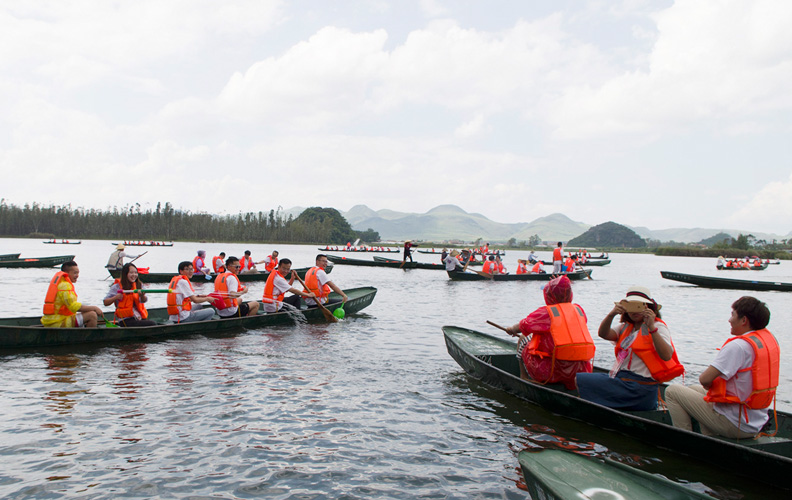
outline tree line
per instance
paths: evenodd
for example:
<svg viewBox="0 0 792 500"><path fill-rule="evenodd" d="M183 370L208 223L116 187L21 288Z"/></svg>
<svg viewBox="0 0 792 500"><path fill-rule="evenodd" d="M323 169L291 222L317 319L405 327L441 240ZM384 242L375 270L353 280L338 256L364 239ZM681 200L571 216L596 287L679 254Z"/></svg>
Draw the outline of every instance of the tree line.
<svg viewBox="0 0 792 500"><path fill-rule="evenodd" d="M77 208L34 203L17 206L2 199L0 203L0 236L13 237L36 237L66 239L103 239L128 240L255 242L341 244L360 238L371 244L379 239L379 234L371 229L361 232L355 231L338 211L332 208L310 207L296 218L283 216L279 210L240 213L233 215L216 215L175 209L169 202L157 204L155 209L142 210L140 204L128 205L121 208L114 206L105 210Z"/></svg>

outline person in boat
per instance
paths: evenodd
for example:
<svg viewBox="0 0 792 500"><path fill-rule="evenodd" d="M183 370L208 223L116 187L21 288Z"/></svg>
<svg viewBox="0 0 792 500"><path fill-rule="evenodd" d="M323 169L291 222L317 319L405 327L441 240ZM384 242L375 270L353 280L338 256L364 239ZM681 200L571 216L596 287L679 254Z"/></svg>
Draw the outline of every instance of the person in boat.
<svg viewBox="0 0 792 500"><path fill-rule="evenodd" d="M194 269L192 263L188 261L183 261L178 266L178 275L171 279L168 287L169 291L166 298L169 320L175 323L182 323L211 320L215 312L212 307L202 308L202 304L211 302L214 298L204 295L196 294L190 280L194 274ZM224 273L225 266L223 262L222 268Z"/></svg>
<svg viewBox="0 0 792 500"><path fill-rule="evenodd" d="M519 337L518 348L518 356L521 360L521 377L541 383L562 383L569 390L574 390L576 373L591 373L595 347L587 326L587 320L584 310L578 305L572 303L573 294L571 281L565 275L549 281L543 290L546 306L537 309L518 323L506 329L508 333Z"/></svg>
<svg viewBox="0 0 792 500"><path fill-rule="evenodd" d="M671 338L670 330L660 315L661 306L651 296L649 288L634 286L628 289L625 299L617 303L599 325L598 336L615 343L615 363L609 373L587 373L577 375L578 392L582 398L613 408L624 410L656 410L658 401L658 384L668 381L684 373L684 368L678 360ZM614 329L611 323L616 316L620 316L620 324Z"/></svg>
<svg viewBox="0 0 792 500"><path fill-rule="evenodd" d="M508 274L508 272L503 263L499 253L496 253L495 257L496 269L498 274Z"/></svg>
<svg viewBox="0 0 792 500"><path fill-rule="evenodd" d="M261 261L256 264L265 263L265 272L272 272L278 265L278 258L279 252L275 249L271 254Z"/></svg>
<svg viewBox="0 0 792 500"><path fill-rule="evenodd" d="M520 275L521 274L528 274L529 270L527 266L527 262L526 260L518 259L518 265L516 270L516 274Z"/></svg>
<svg viewBox="0 0 792 500"><path fill-rule="evenodd" d="M114 322L120 326L127 327L154 326L156 322L148 319L148 313L145 306L148 298L142 289L142 283L139 279L138 267L131 263L127 263L122 268L120 278L114 281L103 300L104 306L116 305Z"/></svg>
<svg viewBox="0 0 792 500"><path fill-rule="evenodd" d="M718 256L716 266L718 268L723 268L724 266L724 257L722 256Z"/></svg>
<svg viewBox="0 0 792 500"><path fill-rule="evenodd" d="M449 254L449 252L447 248L443 248L441 252L441 262L444 263L446 258Z"/></svg>
<svg viewBox="0 0 792 500"><path fill-rule="evenodd" d="M456 250L452 250L450 254L447 254L443 260L443 262L447 271L457 271L461 272L464 268L464 266L461 262L458 257L461 254Z"/></svg>
<svg viewBox="0 0 792 500"><path fill-rule="evenodd" d="M482 272L488 274L492 275L494 274L498 274L497 264L495 260L495 256L490 255L485 261L482 267Z"/></svg>
<svg viewBox="0 0 792 500"><path fill-rule="evenodd" d="M194 274L200 275L209 274L210 271L208 266L205 261L206 256L206 252L203 250L198 250L196 256L192 262L194 270Z"/></svg>
<svg viewBox="0 0 792 500"><path fill-rule="evenodd" d="M553 251L553 273L558 274L562 272L563 260L563 247L562 242L559 241L556 248Z"/></svg>
<svg viewBox="0 0 792 500"><path fill-rule="evenodd" d="M412 250L410 250L414 247L418 247L418 245L411 242L411 240L407 240L404 244L403 251L404 255L403 258L403 262L406 262L408 258L411 262L413 262L412 255Z"/></svg>
<svg viewBox="0 0 792 500"><path fill-rule="evenodd" d="M298 272L291 270L292 263L290 259L285 258L280 260L278 267L271 272L266 282L263 294L263 310L267 313L273 313L277 312L282 308L284 304L288 304L294 308L299 310L301 297L308 298L313 298L316 296L312 293L292 287ZM290 292L293 294L285 298L286 292ZM288 281L285 276L290 276Z"/></svg>
<svg viewBox="0 0 792 500"><path fill-rule="evenodd" d="M238 277L242 266L238 258L231 255L226 261L226 267L227 271L218 275L215 280L214 284L215 290L212 295L214 300L213 304L217 309L218 315L222 318L252 316L257 314L259 307L259 302L255 301L245 302L238 299L248 292L248 287L241 284Z"/></svg>
<svg viewBox="0 0 792 500"><path fill-rule="evenodd" d="M215 274L219 274L225 272L226 272L225 263L225 259L226 255L223 251L217 256L213 257L212 260L213 270ZM180 275L181 273L181 269L179 269Z"/></svg>
<svg viewBox="0 0 792 500"><path fill-rule="evenodd" d="M75 261L69 261L61 265L61 270L54 275L50 282L45 298L41 322L44 327L96 327L98 323L98 318L103 316L103 310L97 306L85 305L77 301L78 297L74 285L79 276L79 267Z"/></svg>
<svg viewBox="0 0 792 500"><path fill-rule="evenodd" d="M341 302L347 303L348 297L337 285L330 281L325 270L328 264L327 256L323 254L317 254L315 261L315 266L308 271L305 276L305 280L306 292L311 292L315 297L304 300L310 309L317 307L316 300L320 300L322 304L329 304ZM343 298L341 299L328 297L331 290L335 292Z"/></svg>
<svg viewBox="0 0 792 500"><path fill-rule="evenodd" d="M111 254L105 267L109 270L119 270L123 268L124 264L124 258L130 258L134 259L140 256L138 255L132 255L125 253L125 244L118 244L115 249Z"/></svg>
<svg viewBox="0 0 792 500"><path fill-rule="evenodd" d="M544 262L542 260L538 260L533 266L531 270L531 274L545 274L546 272L543 267L544 266Z"/></svg>
<svg viewBox="0 0 792 500"><path fill-rule="evenodd" d="M565 259L564 264L562 267L562 272L570 273L575 271L575 263L572 255L570 255Z"/></svg>
<svg viewBox="0 0 792 500"><path fill-rule="evenodd" d="M532 250L531 250L527 259L530 264L534 264L539 261L538 260L534 251Z"/></svg>
<svg viewBox="0 0 792 500"><path fill-rule="evenodd" d="M256 266L264 262L264 260L256 262L253 259L250 250L246 250L243 257L240 262L241 268L240 273L248 274L253 273L257 273L259 272Z"/></svg>
<svg viewBox="0 0 792 500"><path fill-rule="evenodd" d="M674 426L692 431L691 417L698 421L703 435L717 435L737 439L756 437L769 419L768 408L774 403L779 377L780 349L774 335L766 328L770 319L770 312L766 304L753 297L744 296L733 303L729 320L731 337L723 345L711 363L698 378L700 384L688 387L674 383L666 389L665 400Z"/></svg>

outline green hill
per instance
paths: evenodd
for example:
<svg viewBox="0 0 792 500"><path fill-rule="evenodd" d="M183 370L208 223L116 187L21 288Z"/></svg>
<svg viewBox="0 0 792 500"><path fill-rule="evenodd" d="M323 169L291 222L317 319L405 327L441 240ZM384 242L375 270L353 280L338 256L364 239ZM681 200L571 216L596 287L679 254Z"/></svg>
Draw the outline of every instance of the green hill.
<svg viewBox="0 0 792 500"><path fill-rule="evenodd" d="M646 247L646 241L639 236L636 232L625 226L610 221L605 223L592 227L582 234L574 238L567 243L567 246L574 247L599 247L614 248L618 247L629 248L639 248Z"/></svg>

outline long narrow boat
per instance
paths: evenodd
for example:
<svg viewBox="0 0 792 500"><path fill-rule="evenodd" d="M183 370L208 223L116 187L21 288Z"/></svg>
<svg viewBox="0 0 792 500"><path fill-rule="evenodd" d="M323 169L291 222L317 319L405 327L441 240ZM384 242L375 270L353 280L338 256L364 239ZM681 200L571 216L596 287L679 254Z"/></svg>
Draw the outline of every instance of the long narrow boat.
<svg viewBox="0 0 792 500"><path fill-rule="evenodd" d="M44 244L67 244L74 245L81 244L81 241L74 241L63 240L59 241L43 241Z"/></svg>
<svg viewBox="0 0 792 500"><path fill-rule="evenodd" d="M318 246L318 250L327 252L331 251L336 252L363 253L399 253L402 251L399 249L379 247L352 247L352 249L348 249L342 246L343 247L332 247L334 248L327 247L323 248Z"/></svg>
<svg viewBox="0 0 792 500"><path fill-rule="evenodd" d="M548 500L589 499L690 500L699 499L712 499L712 497L658 475L652 474L607 458L588 457L568 451L552 449L546 449L539 451L522 451L517 455L531 498Z"/></svg>
<svg viewBox="0 0 792 500"><path fill-rule="evenodd" d="M148 309L150 319L157 321L157 326L139 327L107 327L103 325L93 328L46 328L41 325L39 316L0 319L0 349L35 348L97 342L108 342L132 340L151 340L245 328L251 329L286 323L291 323L304 317L307 321L325 321L322 311L316 308L302 309L299 314L295 312L282 312L265 314L261 309L257 315L248 317L221 319L217 315L213 320L175 324L168 322L167 308ZM349 299L343 306L346 315L358 312L372 303L377 291L375 287L363 287L344 290ZM342 306L341 302L327 305L328 309L332 311ZM336 293L331 293L330 297L339 297Z"/></svg>
<svg viewBox="0 0 792 500"><path fill-rule="evenodd" d="M55 256L34 258L30 258L10 260L0 260L0 268L45 268L57 266L74 259L75 255L64 255L62 256Z"/></svg>
<svg viewBox="0 0 792 500"><path fill-rule="evenodd" d="M168 243L162 242L152 242L137 241L133 242L125 242L121 244L128 246L142 246L153 247L155 246L170 247L174 246L172 242ZM117 246L119 243L111 243L111 245Z"/></svg>
<svg viewBox="0 0 792 500"><path fill-rule="evenodd" d="M792 414L777 411L778 432L774 437L766 436L748 440L739 440L707 436L673 427L668 413L663 411L619 411L579 398L575 391L567 391L562 384L542 384L520 378L519 361L515 354L517 346L514 342L464 328L444 326L443 331L448 352L470 376L496 388L504 390L554 413L580 420L604 429L614 430L652 444L694 457L726 469L731 473L744 475L786 489L792 488L789 479L792 469ZM774 421L772 414L764 432L773 435ZM658 387L664 395L665 385Z"/></svg>
<svg viewBox="0 0 792 500"><path fill-rule="evenodd" d="M401 260L396 260L375 256L370 260L354 259L341 256L328 255L328 260L337 265L348 265L374 267L382 267L408 269L420 269L445 270L445 266L441 264L418 262L412 262L406 261L403 265Z"/></svg>
<svg viewBox="0 0 792 500"><path fill-rule="evenodd" d="M694 285L707 288L728 289L762 291L792 291L792 283L777 282L735 279L714 277L695 275L668 271L661 271L661 276L666 279Z"/></svg>
<svg viewBox="0 0 792 500"><path fill-rule="evenodd" d="M556 274L549 273L533 274L529 273L525 274L496 274L489 277L476 273L455 271L447 271L449 278L455 281L548 281L561 275L565 275L571 280L591 279L592 270L582 270L577 272Z"/></svg>
<svg viewBox="0 0 792 500"><path fill-rule="evenodd" d="M168 273L144 273L140 272L140 278L145 283L168 283L178 272ZM266 281L269 276L270 272L263 272L259 273L241 273L237 276L241 282L253 282ZM199 283L208 281L213 282L217 275L213 273L208 275L202 275L194 274L190 281ZM294 269L303 280L310 267ZM120 278L121 270L107 270L113 278ZM332 266L328 266L325 270L328 274L332 272Z"/></svg>
<svg viewBox="0 0 792 500"><path fill-rule="evenodd" d="M594 260L588 260L585 262L578 261L578 264L582 266L603 266L607 265L611 263L611 260L607 259L596 259Z"/></svg>
<svg viewBox="0 0 792 500"><path fill-rule="evenodd" d="M14 254L4 254L0 255L0 261L13 260L18 260L20 253L16 253Z"/></svg>
<svg viewBox="0 0 792 500"><path fill-rule="evenodd" d="M743 267L741 266L737 267L721 265L716 265L716 269L721 270L738 271L757 270L755 271L764 270L768 267L768 262L762 262L759 266L751 264L747 267Z"/></svg>

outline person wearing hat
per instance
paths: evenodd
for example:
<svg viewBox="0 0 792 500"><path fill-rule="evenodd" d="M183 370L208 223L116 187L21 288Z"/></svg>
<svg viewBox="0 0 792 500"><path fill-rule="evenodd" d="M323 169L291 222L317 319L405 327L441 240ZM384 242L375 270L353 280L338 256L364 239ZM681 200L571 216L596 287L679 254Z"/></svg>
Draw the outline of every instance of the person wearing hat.
<svg viewBox="0 0 792 500"><path fill-rule="evenodd" d="M629 288L625 298L616 304L599 325L598 336L615 343L615 362L609 374L599 373L578 374L576 378L579 393L582 398L613 408L624 410L656 410L658 401L658 384L672 379L684 373L684 368L678 360L671 338L670 330L660 315L661 306L652 298L648 287L634 286ZM620 324L615 328L611 327L615 316L620 316Z"/></svg>
<svg viewBox="0 0 792 500"><path fill-rule="evenodd" d="M402 265L403 264L407 261L408 257L411 263L412 262L413 262L412 256L412 252L411 248L419 246L416 244L411 242L411 240L406 240L404 244L404 253Z"/></svg>
<svg viewBox="0 0 792 500"><path fill-rule="evenodd" d="M519 259L518 260L518 265L516 270L516 274L528 274L529 270L527 266L527 260Z"/></svg>
<svg viewBox="0 0 792 500"><path fill-rule="evenodd" d="M456 271L462 271L464 266L457 257L461 254L455 249L445 257L444 262L446 270L451 272Z"/></svg>
<svg viewBox="0 0 792 500"><path fill-rule="evenodd" d="M124 265L124 257L133 259L139 257L139 255L130 255L124 252L125 246L124 244L118 244L116 248L109 258L107 263L105 267L109 270L121 270Z"/></svg>

